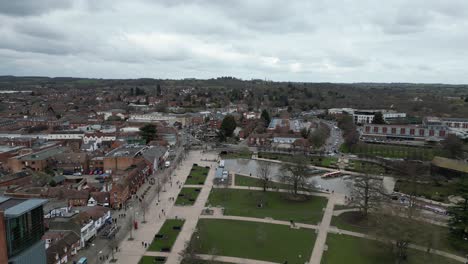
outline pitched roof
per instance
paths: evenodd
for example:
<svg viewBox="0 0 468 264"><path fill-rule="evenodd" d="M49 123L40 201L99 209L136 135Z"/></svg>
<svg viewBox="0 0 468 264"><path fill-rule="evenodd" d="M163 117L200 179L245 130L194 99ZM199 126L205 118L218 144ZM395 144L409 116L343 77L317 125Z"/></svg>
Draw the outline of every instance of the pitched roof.
<svg viewBox="0 0 468 264"><path fill-rule="evenodd" d="M109 192L91 192L90 195L93 198L99 203L108 203L109 201L110 196Z"/></svg>

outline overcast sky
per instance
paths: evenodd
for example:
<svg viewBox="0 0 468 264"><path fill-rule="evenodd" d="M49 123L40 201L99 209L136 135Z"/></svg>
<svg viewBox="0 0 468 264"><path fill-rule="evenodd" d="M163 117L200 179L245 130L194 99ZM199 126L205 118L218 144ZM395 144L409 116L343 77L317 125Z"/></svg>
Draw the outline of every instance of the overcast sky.
<svg viewBox="0 0 468 264"><path fill-rule="evenodd" d="M282 81L339 82L425 82L468 83L468 0L367 0L277 0L125 0L0 0L0 75L27 75L114 78L173 78L233 76L245 79L258 78Z"/></svg>

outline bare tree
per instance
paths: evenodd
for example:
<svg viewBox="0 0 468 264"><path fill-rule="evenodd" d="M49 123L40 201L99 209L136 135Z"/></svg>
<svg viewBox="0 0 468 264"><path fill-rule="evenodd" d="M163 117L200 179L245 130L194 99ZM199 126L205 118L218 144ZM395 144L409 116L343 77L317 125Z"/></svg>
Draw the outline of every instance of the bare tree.
<svg viewBox="0 0 468 264"><path fill-rule="evenodd" d="M367 217L370 211L379 207L380 202L382 201L383 193L382 180L373 178L367 174L355 177L353 185L352 184L351 195L352 199L351 200L350 205L354 206L360 209L360 211L363 217Z"/></svg>
<svg viewBox="0 0 468 264"><path fill-rule="evenodd" d="M408 194L400 199L404 201L404 205L398 203L394 204L389 200L385 206L379 206L380 210L373 217L376 236L383 239L392 245L396 260L396 264L405 262L408 256L408 246L413 242L415 237L419 237L419 241L426 241L429 248L434 242L433 230L422 229L421 225L415 220L420 212L417 209L415 191L411 188ZM418 180L425 175L425 166L418 162L406 161L396 165L395 169L399 177L402 177L409 181L412 185L417 186Z"/></svg>
<svg viewBox="0 0 468 264"><path fill-rule="evenodd" d="M187 242L185 247L179 254L182 258L184 262L188 264L197 263L199 260L196 255L196 253L199 248L199 246L198 239L194 238L197 236L197 233L195 233L191 240L188 242Z"/></svg>
<svg viewBox="0 0 468 264"><path fill-rule="evenodd" d="M130 241L134 240L133 236L133 232L134 218L132 217L130 222L127 223L129 229L130 235L128 239Z"/></svg>
<svg viewBox="0 0 468 264"><path fill-rule="evenodd" d="M114 250L116 250L118 246L118 241L116 241L115 236L115 234L110 240L108 244L109 250L110 248L111 256L111 261L109 262L114 262L116 261L114 253Z"/></svg>
<svg viewBox="0 0 468 264"><path fill-rule="evenodd" d="M259 161L257 169L257 174L260 180L264 192L266 191L270 182L271 167L271 163L269 162L263 161Z"/></svg>
<svg viewBox="0 0 468 264"><path fill-rule="evenodd" d="M145 219L146 213L146 212L149 206L147 201L143 198L142 199L141 203L140 201L140 205L142 212L143 216L143 220L142 223L146 223L146 217Z"/></svg>
<svg viewBox="0 0 468 264"><path fill-rule="evenodd" d="M292 163L283 163L282 168L281 166L280 172L282 173L281 178L282 182L290 185L292 189L292 193L295 195L298 195L298 189L305 187L306 183L306 179L308 178L308 174L307 159L301 156L293 158Z"/></svg>

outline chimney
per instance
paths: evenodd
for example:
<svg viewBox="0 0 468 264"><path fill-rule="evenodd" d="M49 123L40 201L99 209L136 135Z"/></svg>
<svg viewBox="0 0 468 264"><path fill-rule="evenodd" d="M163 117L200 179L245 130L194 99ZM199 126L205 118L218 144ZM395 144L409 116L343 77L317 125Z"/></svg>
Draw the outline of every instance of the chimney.
<svg viewBox="0 0 468 264"><path fill-rule="evenodd" d="M0 263L8 263L8 254L6 236L5 221L4 216L4 212L2 211L0 211Z"/></svg>

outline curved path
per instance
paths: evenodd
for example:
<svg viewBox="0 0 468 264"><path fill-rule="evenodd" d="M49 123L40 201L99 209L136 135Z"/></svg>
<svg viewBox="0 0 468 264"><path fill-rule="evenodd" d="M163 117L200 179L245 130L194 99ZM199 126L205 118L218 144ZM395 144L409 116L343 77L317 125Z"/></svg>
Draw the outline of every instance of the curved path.
<svg viewBox="0 0 468 264"><path fill-rule="evenodd" d="M267 223L271 224L284 225L291 226L291 224L289 221L277 220L266 218L261 218L247 217L239 216L223 215L219 216L207 215L201 215L200 218L203 219L213 219L228 220L247 221L252 222ZM295 223L296 227L312 229L316 229L319 227L316 225L307 224L299 223Z"/></svg>
<svg viewBox="0 0 468 264"><path fill-rule="evenodd" d="M211 260L225 262L229 263L244 264L278 264L274 262L263 261L250 259L234 257L224 256L211 255L201 254L197 254L197 257L204 260Z"/></svg>

